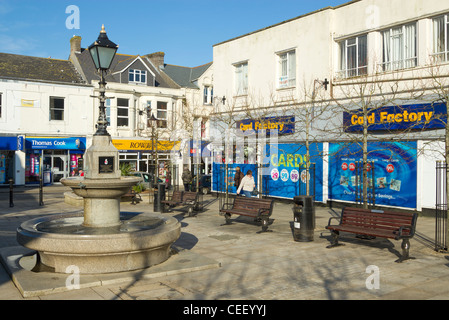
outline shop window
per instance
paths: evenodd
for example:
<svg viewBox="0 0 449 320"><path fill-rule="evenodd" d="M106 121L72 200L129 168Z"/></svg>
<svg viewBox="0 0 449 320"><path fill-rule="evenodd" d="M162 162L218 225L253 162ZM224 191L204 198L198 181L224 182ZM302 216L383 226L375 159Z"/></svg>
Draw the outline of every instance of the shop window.
<svg viewBox="0 0 449 320"><path fill-rule="evenodd" d="M64 120L64 98L58 97L50 97L50 120Z"/></svg>

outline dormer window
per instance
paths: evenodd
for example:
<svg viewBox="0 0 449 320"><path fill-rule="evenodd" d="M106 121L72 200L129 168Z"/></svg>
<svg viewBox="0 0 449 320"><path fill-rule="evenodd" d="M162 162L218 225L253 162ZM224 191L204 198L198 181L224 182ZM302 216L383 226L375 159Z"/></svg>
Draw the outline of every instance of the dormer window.
<svg viewBox="0 0 449 320"><path fill-rule="evenodd" d="M129 83L144 84L146 84L147 80L147 71L143 70L131 69L129 71Z"/></svg>

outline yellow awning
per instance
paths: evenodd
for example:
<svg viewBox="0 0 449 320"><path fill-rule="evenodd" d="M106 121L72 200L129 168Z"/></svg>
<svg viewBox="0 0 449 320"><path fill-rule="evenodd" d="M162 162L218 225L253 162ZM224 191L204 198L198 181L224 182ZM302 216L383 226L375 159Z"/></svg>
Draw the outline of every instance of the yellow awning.
<svg viewBox="0 0 449 320"><path fill-rule="evenodd" d="M132 139L113 139L112 142L115 147L119 150L140 151L153 151L152 140ZM180 141L166 141L160 140L162 141L157 141L157 151L163 151L167 152L172 150L179 151L180 147Z"/></svg>

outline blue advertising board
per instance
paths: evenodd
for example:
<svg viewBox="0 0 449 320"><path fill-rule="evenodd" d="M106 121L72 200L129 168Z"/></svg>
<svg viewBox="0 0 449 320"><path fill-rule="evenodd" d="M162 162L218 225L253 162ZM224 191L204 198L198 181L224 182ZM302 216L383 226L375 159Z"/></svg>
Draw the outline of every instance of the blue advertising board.
<svg viewBox="0 0 449 320"><path fill-rule="evenodd" d="M268 190L268 194L275 197L290 198L300 195L305 195L307 180L309 180L310 191L309 192L310 195L315 195L315 201L322 201L323 197L322 191L323 187L323 174L322 143L312 143L309 147L309 151L310 157L309 162L314 164L314 175L310 172L307 176L306 165L306 156L307 152L306 146L299 144L289 144L279 144L277 150L274 149L269 156L270 160L270 165L267 174L263 176L267 180ZM267 154L270 147L271 146L267 146ZM315 190L312 190L313 186L315 186Z"/></svg>
<svg viewBox="0 0 449 320"><path fill-rule="evenodd" d="M322 143L312 143L309 149L310 157L310 162L314 164L314 174L307 175L306 166L306 146L299 144L278 144L276 149L267 145L267 166L262 171L262 191L269 196L291 199L295 196L300 195L305 195L307 179L309 179L310 188L316 187L310 191L309 195L315 195L315 201L322 201L323 197L323 170L322 147ZM256 164L228 164L228 179L225 178L225 164L217 163L213 163L212 191L226 192L226 183L228 183L228 191L235 194L237 189L234 185L235 168L238 166L245 175L247 170L251 170L258 186L258 169ZM314 177L315 181L311 181Z"/></svg>
<svg viewBox="0 0 449 320"><path fill-rule="evenodd" d="M440 129L445 128L447 119L447 108L445 103L429 103L425 104L420 104L400 105L379 107L368 112L367 117L368 126L367 127L369 131L401 130L410 129ZM364 118L361 108L352 112L343 112L343 123L345 132L358 132L363 131Z"/></svg>
<svg viewBox="0 0 449 320"><path fill-rule="evenodd" d="M232 163L234 164L228 164L227 177L226 179L226 164L220 163L213 163L212 187L212 191L217 192L226 192L226 184L228 184L228 192L235 194L238 188L234 184L234 177L236 172L236 168L239 167L243 174L246 174L248 170L251 170L256 184L256 189L258 186L258 176L257 165L253 164L240 164Z"/></svg>
<svg viewBox="0 0 449 320"><path fill-rule="evenodd" d="M381 205L394 206L408 208L416 208L417 202L417 143L413 141L411 142L368 142L368 161L374 161L375 203ZM360 144L329 143L329 172L328 183L329 199L354 202L355 200L356 183L355 170L355 161L362 161L362 150Z"/></svg>

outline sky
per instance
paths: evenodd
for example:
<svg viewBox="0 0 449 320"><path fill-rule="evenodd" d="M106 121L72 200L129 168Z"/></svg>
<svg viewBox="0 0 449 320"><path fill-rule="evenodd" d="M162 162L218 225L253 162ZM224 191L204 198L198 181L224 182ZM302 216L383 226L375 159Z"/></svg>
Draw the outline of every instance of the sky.
<svg viewBox="0 0 449 320"><path fill-rule="evenodd" d="M70 52L70 39L75 35L82 37L82 47L86 48L96 40L103 24L110 40L119 45L118 53L143 55L160 51L165 52L165 63L189 67L199 66L213 61L213 45L281 22L329 6L337 6L350 0L120 0L0 0L0 52L66 60Z"/></svg>

